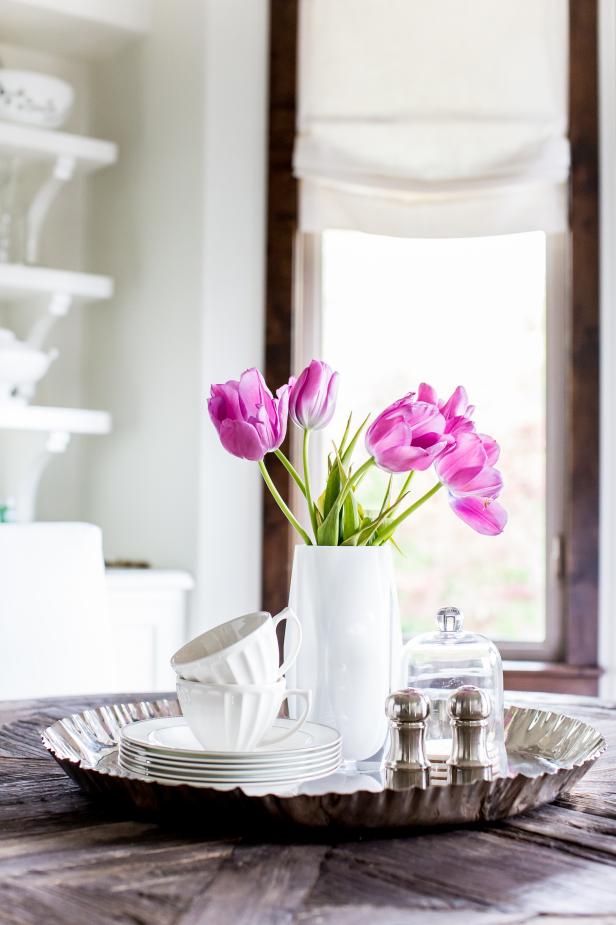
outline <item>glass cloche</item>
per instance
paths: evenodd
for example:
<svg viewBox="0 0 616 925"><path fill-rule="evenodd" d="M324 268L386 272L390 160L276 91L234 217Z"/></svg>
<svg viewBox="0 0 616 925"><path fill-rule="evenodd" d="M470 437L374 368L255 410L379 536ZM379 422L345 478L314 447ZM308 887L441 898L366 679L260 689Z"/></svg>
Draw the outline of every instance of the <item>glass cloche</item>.
<svg viewBox="0 0 616 925"><path fill-rule="evenodd" d="M459 688L466 685L472 685L484 691L490 701L487 742L488 749L495 773L507 773L507 761L504 743L503 706L503 672L500 654L494 643L484 636L464 631L462 612L454 607L444 607L437 613L437 631L414 636L406 645L403 654L402 673L403 683L424 693L430 701L430 712L426 733L426 748L428 756L433 763L446 762L450 755L452 736L448 706L449 697Z"/></svg>

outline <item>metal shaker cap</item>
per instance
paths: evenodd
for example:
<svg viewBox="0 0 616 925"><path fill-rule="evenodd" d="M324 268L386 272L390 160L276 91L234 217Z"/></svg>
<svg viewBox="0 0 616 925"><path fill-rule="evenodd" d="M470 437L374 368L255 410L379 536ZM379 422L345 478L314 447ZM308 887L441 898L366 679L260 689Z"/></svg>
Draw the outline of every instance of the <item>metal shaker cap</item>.
<svg viewBox="0 0 616 925"><path fill-rule="evenodd" d="M462 630L464 621L464 617L462 611L453 606L447 606L440 609L437 614L437 620L440 632L458 632Z"/></svg>
<svg viewBox="0 0 616 925"><path fill-rule="evenodd" d="M491 708L490 699L484 691L471 685L461 687L449 698L448 707L449 714L452 719L464 722L480 721L485 720L490 716Z"/></svg>
<svg viewBox="0 0 616 925"><path fill-rule="evenodd" d="M390 722L401 724L425 722L430 712L430 704L428 698L420 691L414 688L407 688L393 693L388 696L385 703L385 712Z"/></svg>

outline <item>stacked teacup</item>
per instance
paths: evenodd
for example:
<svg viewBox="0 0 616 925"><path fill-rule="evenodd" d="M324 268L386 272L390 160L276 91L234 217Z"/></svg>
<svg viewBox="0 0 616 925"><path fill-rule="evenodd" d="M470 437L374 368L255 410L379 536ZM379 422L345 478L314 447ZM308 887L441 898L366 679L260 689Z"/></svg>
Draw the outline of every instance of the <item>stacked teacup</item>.
<svg viewBox="0 0 616 925"><path fill-rule="evenodd" d="M195 737L206 751L249 752L258 748L266 736L268 748L292 736L305 724L311 702L311 691L286 688L285 673L297 657L302 639L301 624L291 609L287 608L273 618L266 612L250 613L215 627L189 642L173 656L171 663L177 675L177 695L185 719ZM276 628L283 621L293 625L293 642L289 656L279 665L279 649ZM274 724L284 701L291 696L297 697L303 708L297 721Z"/></svg>

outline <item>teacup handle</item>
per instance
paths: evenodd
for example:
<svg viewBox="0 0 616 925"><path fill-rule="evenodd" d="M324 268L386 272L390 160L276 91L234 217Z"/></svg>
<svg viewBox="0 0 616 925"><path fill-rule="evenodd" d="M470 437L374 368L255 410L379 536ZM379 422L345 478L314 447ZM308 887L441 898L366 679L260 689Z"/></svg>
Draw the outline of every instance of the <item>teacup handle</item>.
<svg viewBox="0 0 616 925"><path fill-rule="evenodd" d="M268 748L272 745L280 742L286 739L299 730L306 720L311 706L312 698L310 690L300 689L291 689L286 691L281 703L289 697L295 695L304 701L304 708L300 717L292 727L274 739L269 738L267 744Z"/></svg>
<svg viewBox="0 0 616 925"><path fill-rule="evenodd" d="M302 630L300 620L291 608L287 607L273 618L273 626L275 630L279 623L285 620L293 622L297 628L296 640L296 644L293 650L283 662L278 671L278 679L282 678L287 671L294 663L298 655L302 640Z"/></svg>

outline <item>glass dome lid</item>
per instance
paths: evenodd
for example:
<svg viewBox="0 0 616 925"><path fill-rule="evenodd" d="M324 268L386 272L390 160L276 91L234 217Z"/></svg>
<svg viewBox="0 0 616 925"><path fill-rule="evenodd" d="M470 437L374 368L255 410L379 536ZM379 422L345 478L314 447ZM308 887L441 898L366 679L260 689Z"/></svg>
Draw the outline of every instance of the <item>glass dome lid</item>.
<svg viewBox="0 0 616 925"><path fill-rule="evenodd" d="M450 754L452 735L448 704L450 696L461 687L471 685L480 689L489 697L490 713L488 729L488 749L496 770L504 773L506 769L503 720L503 674L501 657L496 645L485 636L465 631L463 613L457 607L447 606L438 611L435 631L421 634L410 639L404 648L402 670L403 683L408 687L417 688L427 696L430 702L430 715L427 726L427 752L432 761L446 762Z"/></svg>

